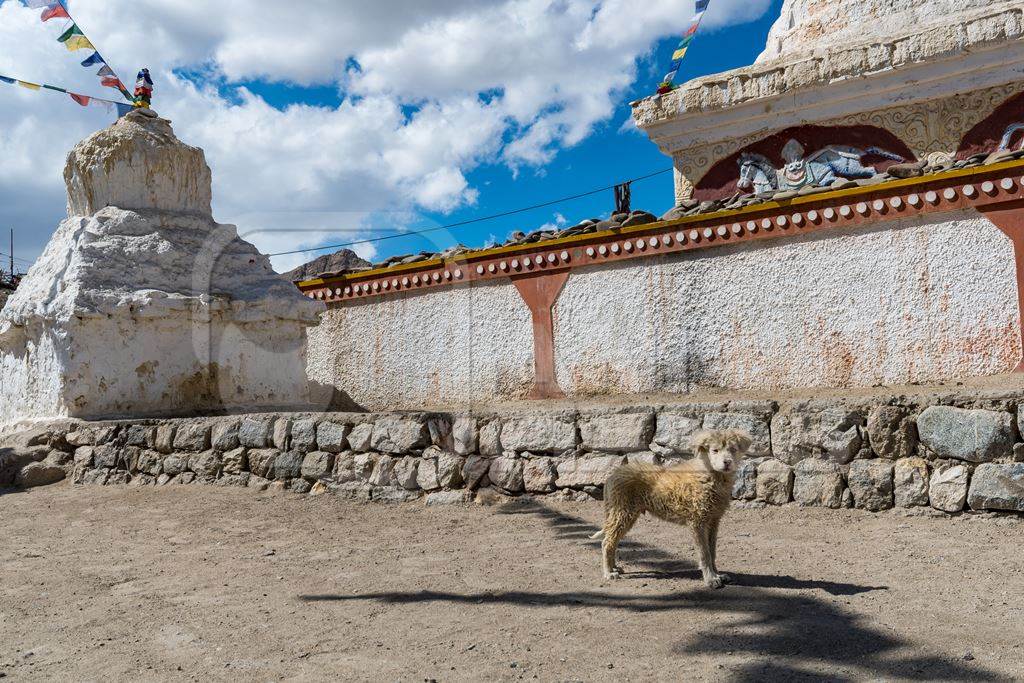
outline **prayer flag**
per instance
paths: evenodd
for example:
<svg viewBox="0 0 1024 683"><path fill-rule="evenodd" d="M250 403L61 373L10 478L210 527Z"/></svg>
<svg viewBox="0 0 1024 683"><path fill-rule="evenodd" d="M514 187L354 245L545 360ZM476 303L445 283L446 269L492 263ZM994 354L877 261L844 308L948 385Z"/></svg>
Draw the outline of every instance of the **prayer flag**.
<svg viewBox="0 0 1024 683"><path fill-rule="evenodd" d="M76 24L72 24L60 37L58 37L57 41L63 43L69 40L74 36L83 36L84 34Z"/></svg>
<svg viewBox="0 0 1024 683"><path fill-rule="evenodd" d="M115 77L106 77L101 80L101 85L105 87L109 87L114 88L120 90L124 87L120 80Z"/></svg>
<svg viewBox="0 0 1024 683"><path fill-rule="evenodd" d="M41 89L41 86L37 84L22 81L18 79L17 84L20 86L28 89L37 91Z"/></svg>
<svg viewBox="0 0 1024 683"><path fill-rule="evenodd" d="M42 87L44 89L50 90L58 92L64 93L68 92L64 89L59 87L43 84Z"/></svg>
<svg viewBox="0 0 1024 683"><path fill-rule="evenodd" d="M706 11L709 6L710 0L696 0L696 8L698 12L702 12Z"/></svg>
<svg viewBox="0 0 1024 683"><path fill-rule="evenodd" d="M41 20L45 22L55 18L65 18L70 19L70 16L64 7L59 3L54 3L46 7L41 16Z"/></svg>
<svg viewBox="0 0 1024 683"><path fill-rule="evenodd" d="M105 64L96 74L101 77L108 76L115 76L115 74L111 68Z"/></svg>
<svg viewBox="0 0 1024 683"><path fill-rule="evenodd" d="M131 104L115 103L118 113L118 118L122 117L133 110L134 106Z"/></svg>
<svg viewBox="0 0 1024 683"><path fill-rule="evenodd" d="M69 51L75 51L85 49L95 49L94 45L83 35L76 35L63 42Z"/></svg>
<svg viewBox="0 0 1024 683"><path fill-rule="evenodd" d="M105 64L104 60L98 52L95 52L89 57L80 64L84 67L89 67L98 64Z"/></svg>
<svg viewBox="0 0 1024 683"><path fill-rule="evenodd" d="M83 107L88 106L91 100L91 97L78 94L74 93L68 93L71 98L77 103Z"/></svg>
<svg viewBox="0 0 1024 683"><path fill-rule="evenodd" d="M692 17L691 23L673 54L670 71L659 85L657 92L661 94L670 92L675 88L674 81L678 73L682 60L685 56L692 41L699 28L704 15L710 3L710 0L695 0L696 14Z"/></svg>
<svg viewBox="0 0 1024 683"><path fill-rule="evenodd" d="M15 84L16 80L12 78L9 78L4 76L0 76L0 81L1 81L8 84Z"/></svg>

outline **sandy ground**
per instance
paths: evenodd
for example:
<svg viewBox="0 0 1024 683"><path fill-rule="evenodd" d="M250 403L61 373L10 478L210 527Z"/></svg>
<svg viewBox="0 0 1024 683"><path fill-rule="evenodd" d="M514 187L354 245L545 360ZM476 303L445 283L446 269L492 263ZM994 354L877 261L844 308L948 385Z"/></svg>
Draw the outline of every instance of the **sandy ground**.
<svg viewBox="0 0 1024 683"><path fill-rule="evenodd" d="M721 591L706 590L699 581L687 535L667 524L642 519L621 556L628 577L617 584L600 580L596 544L585 539L602 513L599 506L528 502L493 508L360 505L329 497L311 498L194 486L156 490L59 487L0 495L3 540L0 546L0 674L8 680L403 680L545 680L1007 680L1024 680L1024 519L964 517L953 519L794 508L732 511L723 526L720 564L737 582Z"/></svg>

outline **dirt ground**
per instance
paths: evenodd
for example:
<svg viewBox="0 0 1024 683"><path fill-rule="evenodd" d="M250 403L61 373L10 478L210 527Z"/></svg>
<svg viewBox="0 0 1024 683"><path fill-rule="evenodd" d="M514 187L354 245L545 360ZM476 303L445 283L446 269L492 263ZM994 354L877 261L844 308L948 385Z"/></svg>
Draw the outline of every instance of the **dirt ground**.
<svg viewBox="0 0 1024 683"><path fill-rule="evenodd" d="M617 584L600 579L597 544L586 539L601 514L601 506L523 500L503 507L401 507L196 486L155 489L61 487L1 494L0 675L9 680L347 680L400 681L793 680L1023 680L1024 667L1024 520L1017 518L941 518L793 508L731 511L723 526L719 563L737 582L719 592L701 585L687 534L665 523L643 519L620 557L628 576Z"/></svg>

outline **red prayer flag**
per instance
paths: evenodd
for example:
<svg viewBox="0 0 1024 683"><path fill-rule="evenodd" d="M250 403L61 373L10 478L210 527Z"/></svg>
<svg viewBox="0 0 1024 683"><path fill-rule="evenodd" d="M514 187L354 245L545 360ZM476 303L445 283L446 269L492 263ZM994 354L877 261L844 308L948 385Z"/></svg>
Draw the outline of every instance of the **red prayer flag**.
<svg viewBox="0 0 1024 683"><path fill-rule="evenodd" d="M88 106L91 100L91 97L73 93L68 93L71 98L77 103L83 107Z"/></svg>
<svg viewBox="0 0 1024 683"><path fill-rule="evenodd" d="M117 78L113 77L104 77L101 81L101 85L107 87L123 90L124 86Z"/></svg>
<svg viewBox="0 0 1024 683"><path fill-rule="evenodd" d="M70 16L61 3L56 3L49 6L42 12L41 19L44 23L45 22L51 19L58 18L66 18L70 19Z"/></svg>

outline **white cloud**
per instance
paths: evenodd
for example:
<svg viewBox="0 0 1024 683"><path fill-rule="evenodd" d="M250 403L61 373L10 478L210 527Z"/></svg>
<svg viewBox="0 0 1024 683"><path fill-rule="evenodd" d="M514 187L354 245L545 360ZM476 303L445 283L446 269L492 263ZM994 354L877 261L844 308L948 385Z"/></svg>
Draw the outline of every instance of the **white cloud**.
<svg viewBox="0 0 1024 683"><path fill-rule="evenodd" d="M512 168L546 165L560 149L579 143L599 124L624 111L621 93L635 80L637 63L660 38L681 33L693 9L690 0L433 0L424 3L405 0L309 0L292 4L266 0L79 0L71 6L76 18L127 81L142 64L150 67L156 81L155 108L172 121L182 140L203 147L214 172L215 212L219 220L235 222L264 252L348 240L382 225L407 225L417 210L448 211L476 203L477 193L466 174L483 163L503 163ZM80 110L61 96L0 87L0 224L16 220L38 226L33 246L38 252L62 212L63 190L60 174L65 154L75 142L111 120L100 110ZM62 27L39 22L39 12L9 0L0 2L0 73L64 85L88 93L108 92L78 63L88 53L66 53L54 40ZM344 99L339 107L290 106L280 111L238 84L247 80L336 86ZM763 14L770 0L714 0L708 27ZM202 74L201 86L173 75L175 69ZM297 259L283 257L274 262L282 270Z"/></svg>

